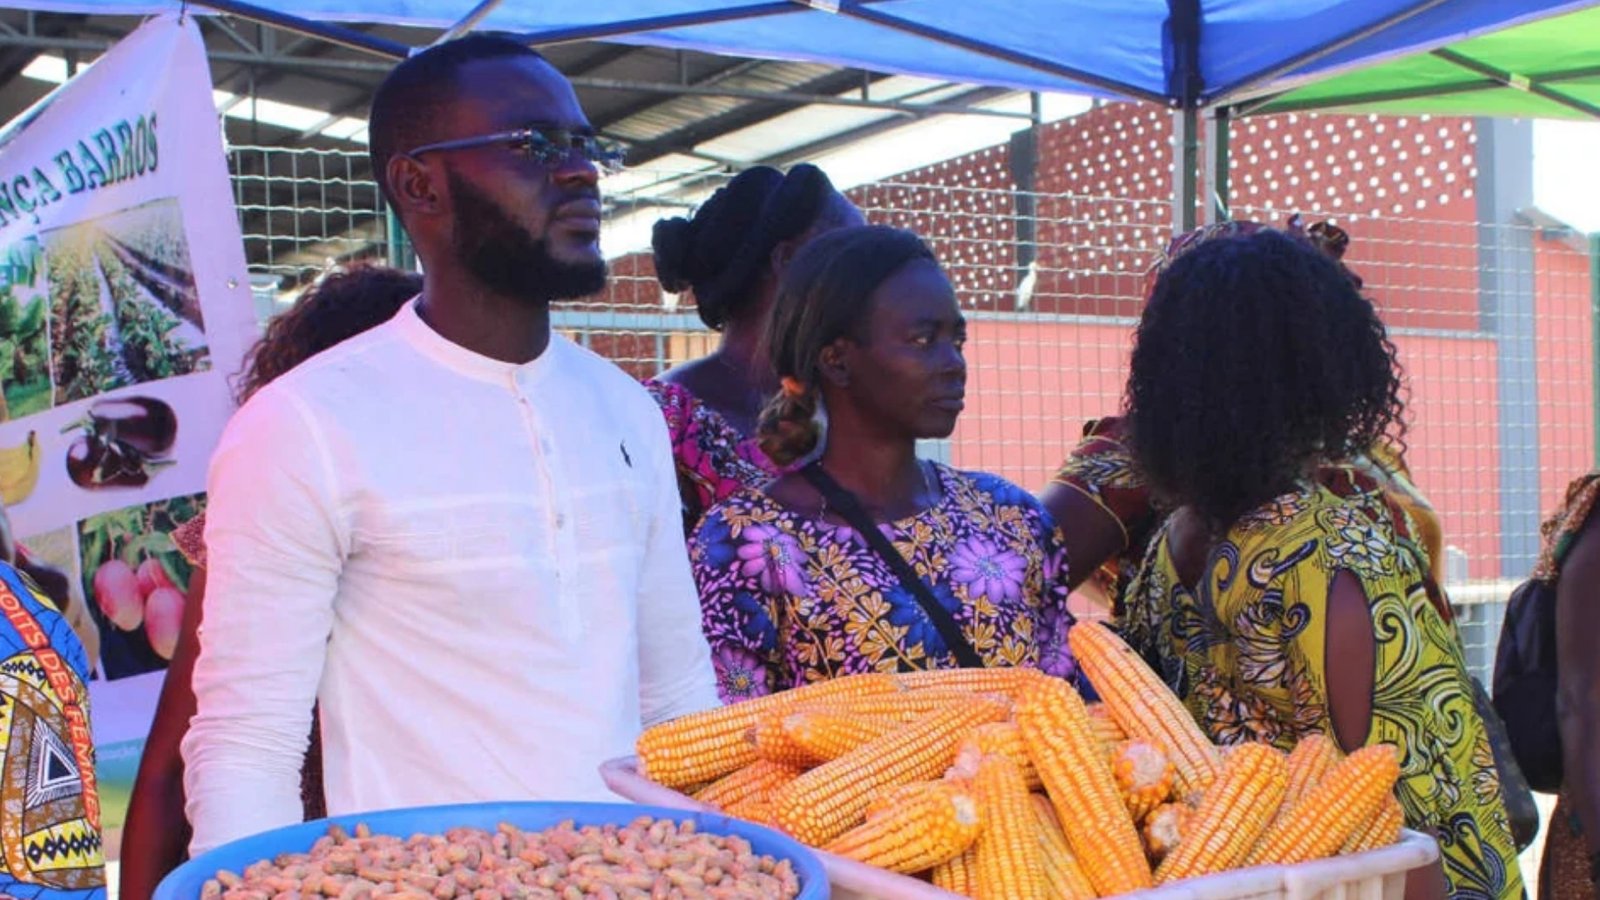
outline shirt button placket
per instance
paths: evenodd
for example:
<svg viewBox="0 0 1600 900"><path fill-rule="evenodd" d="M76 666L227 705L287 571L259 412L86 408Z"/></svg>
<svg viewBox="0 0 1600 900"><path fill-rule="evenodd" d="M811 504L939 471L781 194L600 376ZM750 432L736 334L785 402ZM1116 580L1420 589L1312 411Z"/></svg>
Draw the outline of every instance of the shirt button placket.
<svg viewBox="0 0 1600 900"><path fill-rule="evenodd" d="M561 476L563 467L558 445L548 431L549 419L540 415L527 393L523 378L520 374L516 379L515 391L523 410L523 416L538 464L545 490L546 514L548 524L546 549L551 560L555 583L552 587L556 594L555 608L558 612L560 631L576 637L578 626L574 598L568 585L574 584L567 571L573 557L570 537L567 492L562 489Z"/></svg>

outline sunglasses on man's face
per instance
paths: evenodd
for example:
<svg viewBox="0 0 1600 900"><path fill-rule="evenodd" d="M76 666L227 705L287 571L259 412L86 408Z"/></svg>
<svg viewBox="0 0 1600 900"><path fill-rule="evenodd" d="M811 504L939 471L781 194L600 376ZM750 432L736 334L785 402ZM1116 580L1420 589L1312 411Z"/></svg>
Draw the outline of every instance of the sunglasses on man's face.
<svg viewBox="0 0 1600 900"><path fill-rule="evenodd" d="M532 126L527 128L428 144L409 150L407 155L414 157L430 152L468 149L499 144L504 144L525 155L530 160L543 166L554 167L567 161L575 153L594 164L602 174L610 175L621 171L626 150L621 144L592 134L544 126Z"/></svg>

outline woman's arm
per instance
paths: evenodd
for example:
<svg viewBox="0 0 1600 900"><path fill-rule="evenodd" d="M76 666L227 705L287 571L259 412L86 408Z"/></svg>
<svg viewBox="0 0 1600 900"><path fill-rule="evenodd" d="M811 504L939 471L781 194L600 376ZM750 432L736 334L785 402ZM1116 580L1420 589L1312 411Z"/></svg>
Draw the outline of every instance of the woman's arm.
<svg viewBox="0 0 1600 900"><path fill-rule="evenodd" d="M1586 836L1590 854L1600 853L1600 647L1595 636L1600 633L1600 523L1600 516L1591 515L1562 563L1557 590L1556 617L1558 675L1557 706L1564 757L1564 793L1570 798Z"/></svg>
<svg viewBox="0 0 1600 900"><path fill-rule="evenodd" d="M1078 489L1056 482L1048 486L1040 498L1058 526L1068 559L1068 585L1075 590L1101 566L1126 549L1127 535L1122 524L1104 507L1096 503Z"/></svg>
<svg viewBox="0 0 1600 900"><path fill-rule="evenodd" d="M198 650L197 633L202 616L202 600L205 588L205 569L197 568L191 578L179 639L165 678L150 733L145 744L128 810L121 847L120 896L123 900L149 900L160 880L185 860L191 831L184 812L183 771L180 743L197 708L190 680Z"/></svg>
<svg viewBox="0 0 1600 900"><path fill-rule="evenodd" d="M1061 531L1069 562L1069 586L1075 590L1102 566L1140 541L1156 515L1148 485L1138 472L1125 441L1127 427L1120 417L1107 417L1087 422L1080 443L1073 449L1040 497Z"/></svg>
<svg viewBox="0 0 1600 900"><path fill-rule="evenodd" d="M1338 663L1326 665L1329 712L1335 738L1346 754L1366 745L1371 726L1376 663L1376 641L1368 598L1359 581L1348 572L1338 572L1332 584L1327 604L1325 658Z"/></svg>

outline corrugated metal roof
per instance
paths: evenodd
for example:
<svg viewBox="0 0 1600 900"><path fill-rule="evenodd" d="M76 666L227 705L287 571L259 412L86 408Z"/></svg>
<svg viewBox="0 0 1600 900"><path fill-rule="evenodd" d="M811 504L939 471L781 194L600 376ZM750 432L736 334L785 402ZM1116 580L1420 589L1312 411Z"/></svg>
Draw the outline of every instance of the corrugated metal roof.
<svg viewBox="0 0 1600 900"><path fill-rule="evenodd" d="M753 60L650 47L581 42L542 49L552 63L572 79L586 112L602 132L630 144L629 165L642 168L607 181L607 196L614 210L637 207L639 221L701 202L712 183L705 176L768 161L785 162L788 155L850 142L855 135L915 122L934 113L917 108L971 98L989 100L1006 92L801 62ZM393 62L323 42L226 17L201 17L211 57L215 88L234 97L224 125L234 144L290 150L364 150L364 120L371 94ZM23 72L87 64L139 23L136 18L39 13L5 9L0 18L0 122L14 118L53 85ZM251 216L271 216L274 230L305 234L298 217L321 215L318 210L292 211L305 196L272 197L273 185L265 178L245 181L240 197L249 230ZM362 29L410 45L427 44L435 35L424 31L384 26ZM350 156L339 176L348 180L371 179L362 157ZM370 213L351 216L351 235L368 235ZM1015 128L1027 127L1027 118L1017 118Z"/></svg>

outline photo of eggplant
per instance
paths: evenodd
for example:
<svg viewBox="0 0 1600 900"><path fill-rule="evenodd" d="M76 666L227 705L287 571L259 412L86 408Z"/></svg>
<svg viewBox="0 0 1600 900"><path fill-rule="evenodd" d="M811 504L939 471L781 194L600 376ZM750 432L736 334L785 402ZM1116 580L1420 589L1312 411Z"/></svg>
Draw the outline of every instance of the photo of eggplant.
<svg viewBox="0 0 1600 900"><path fill-rule="evenodd" d="M63 434L79 428L83 432L69 447L64 461L71 482L89 491L108 488L139 488L147 484L154 473L176 463L169 455L176 441L178 422L173 407L161 400L143 395L100 400L91 405L86 417L64 427Z"/></svg>
<svg viewBox="0 0 1600 900"><path fill-rule="evenodd" d="M70 425L63 431L81 427L92 433L122 442L148 456L160 457L170 452L176 440L177 432L177 418L171 406L162 400L143 396L132 396L98 401L91 405L86 418Z"/></svg>

